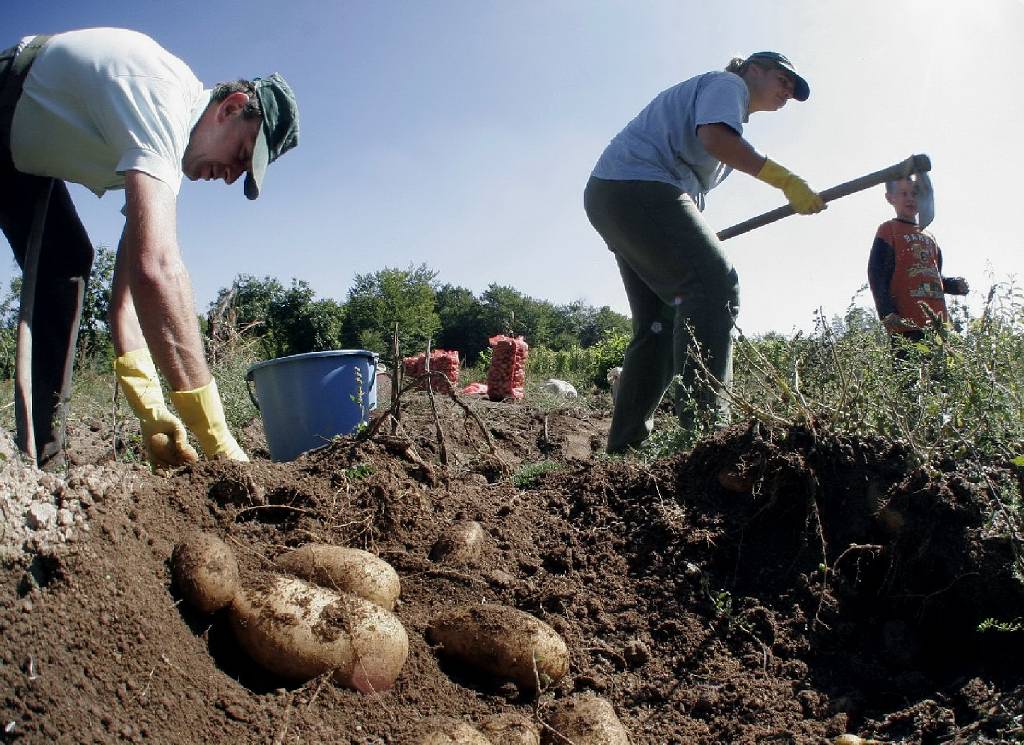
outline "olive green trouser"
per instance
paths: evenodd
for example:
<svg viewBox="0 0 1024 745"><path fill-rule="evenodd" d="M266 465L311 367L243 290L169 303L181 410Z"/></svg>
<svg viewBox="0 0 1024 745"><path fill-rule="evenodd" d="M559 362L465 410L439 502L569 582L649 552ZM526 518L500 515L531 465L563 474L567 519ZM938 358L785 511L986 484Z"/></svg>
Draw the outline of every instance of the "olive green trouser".
<svg viewBox="0 0 1024 745"><path fill-rule="evenodd" d="M676 392L676 409L682 427L693 428L697 409L712 409L721 422L728 418L728 405L717 385L703 383L692 355L697 349L713 377L728 386L732 375L732 329L739 304L738 275L723 253L715 233L708 227L691 198L670 184L645 181L613 181L591 178L584 192L584 204L589 219L616 257L632 314L633 337L627 349L616 397L607 448L608 452L621 452L646 440L653 428L653 414L676 374L681 376L681 386Z"/></svg>

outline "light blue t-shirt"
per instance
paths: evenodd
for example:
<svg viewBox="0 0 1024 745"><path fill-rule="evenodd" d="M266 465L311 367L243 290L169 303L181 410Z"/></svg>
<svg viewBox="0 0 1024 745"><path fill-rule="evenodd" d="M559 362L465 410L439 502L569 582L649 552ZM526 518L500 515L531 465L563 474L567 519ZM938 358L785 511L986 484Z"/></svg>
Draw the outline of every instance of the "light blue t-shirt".
<svg viewBox="0 0 1024 745"><path fill-rule="evenodd" d="M693 198L698 208L703 209L705 194L720 183L732 169L724 165L705 150L697 136L697 127L704 124L722 123L742 135L743 125L748 119L749 91L743 79L731 72L713 71L691 78L660 93L609 143L594 168L591 176L608 180L642 180L668 183L676 186Z"/></svg>

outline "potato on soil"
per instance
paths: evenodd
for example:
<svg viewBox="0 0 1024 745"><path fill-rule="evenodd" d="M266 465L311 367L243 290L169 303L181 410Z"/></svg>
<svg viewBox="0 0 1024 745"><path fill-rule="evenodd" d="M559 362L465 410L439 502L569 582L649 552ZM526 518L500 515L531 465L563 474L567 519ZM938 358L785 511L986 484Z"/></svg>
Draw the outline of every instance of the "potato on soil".
<svg viewBox="0 0 1024 745"><path fill-rule="evenodd" d="M617 716L611 703L605 699L592 695L581 695L555 702L549 712L547 722L542 741L544 745L618 745L629 745L630 741L626 730Z"/></svg>
<svg viewBox="0 0 1024 745"><path fill-rule="evenodd" d="M484 546L485 532L480 522L466 520L457 522L452 525L440 535L432 548L429 558L433 561L460 564L472 564L479 560Z"/></svg>
<svg viewBox="0 0 1024 745"><path fill-rule="evenodd" d="M241 646L256 662L268 670L290 680L305 681L331 670L337 682L365 693L387 690L397 679L408 655L408 636L398 618L374 603L353 595L338 593L292 577L270 576L241 590L230 607L232 627Z"/></svg>
<svg viewBox="0 0 1024 745"><path fill-rule="evenodd" d="M568 651L564 640L550 626L531 615L508 606L498 605L475 605L445 610L437 614L427 628L428 641L441 646L439 652L445 656L504 680L511 680L523 691L536 691L539 682L541 689L562 678L568 670Z"/></svg>
<svg viewBox="0 0 1024 745"><path fill-rule="evenodd" d="M276 564L289 573L334 591L356 595L372 602L387 610L392 610L400 593L400 581L398 575L391 565L373 554L356 548L322 544L311 543L276 558Z"/></svg>
<svg viewBox="0 0 1024 745"><path fill-rule="evenodd" d="M417 745L494 745L492 741L464 721L453 719L437 719L427 722L420 730L420 734L413 742Z"/></svg>
<svg viewBox="0 0 1024 745"><path fill-rule="evenodd" d="M188 604L204 613L211 613L228 605L239 592L239 570L234 554L228 545L213 535L196 532L174 547L171 559L172 571L175 583Z"/></svg>
<svg viewBox="0 0 1024 745"><path fill-rule="evenodd" d="M199 458L197 451L189 444L185 438L174 440L165 433L159 432L154 434L149 438L148 447L151 462L156 469L166 469L190 463L198 462Z"/></svg>
<svg viewBox="0 0 1024 745"><path fill-rule="evenodd" d="M477 725L479 730L493 743L504 745L539 745L540 739L537 728L529 718L514 712L508 712L488 716L482 719Z"/></svg>
<svg viewBox="0 0 1024 745"><path fill-rule="evenodd" d="M871 739L865 739L852 734L843 734L836 737L833 741L833 745L883 745L879 741Z"/></svg>

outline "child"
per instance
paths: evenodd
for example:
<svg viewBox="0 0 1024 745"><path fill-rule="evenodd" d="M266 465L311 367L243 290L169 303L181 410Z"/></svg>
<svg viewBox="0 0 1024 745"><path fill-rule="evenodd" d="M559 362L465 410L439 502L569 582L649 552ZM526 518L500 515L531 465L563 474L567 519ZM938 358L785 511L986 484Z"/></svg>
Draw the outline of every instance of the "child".
<svg viewBox="0 0 1024 745"><path fill-rule="evenodd" d="M933 236L918 225L918 198L916 182L909 178L886 183L886 199L895 209L896 217L878 227L868 263L868 279L880 319L889 333L918 341L930 321L929 311L944 322L948 319L944 294L967 295L969 287L965 279L958 277L941 277L942 254Z"/></svg>

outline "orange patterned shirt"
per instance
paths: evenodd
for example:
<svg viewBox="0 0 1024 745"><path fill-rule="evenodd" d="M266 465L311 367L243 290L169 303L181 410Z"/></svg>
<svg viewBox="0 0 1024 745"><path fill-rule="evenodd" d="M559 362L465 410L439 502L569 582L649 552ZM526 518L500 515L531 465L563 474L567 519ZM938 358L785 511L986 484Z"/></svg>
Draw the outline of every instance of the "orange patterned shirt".
<svg viewBox="0 0 1024 745"><path fill-rule="evenodd" d="M935 315L944 320L948 318L944 296L943 281L941 274L942 259L941 252L933 236L916 225L895 218L881 225L876 232L876 243L880 240L893 250L893 268L888 287L888 295L898 315L922 328L929 324L929 317L922 305L927 306Z"/></svg>

